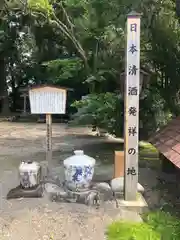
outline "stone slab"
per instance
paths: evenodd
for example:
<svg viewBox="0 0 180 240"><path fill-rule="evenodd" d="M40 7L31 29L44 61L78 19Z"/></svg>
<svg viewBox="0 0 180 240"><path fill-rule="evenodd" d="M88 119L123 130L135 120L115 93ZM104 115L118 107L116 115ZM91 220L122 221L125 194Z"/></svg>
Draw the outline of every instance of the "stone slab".
<svg viewBox="0 0 180 240"><path fill-rule="evenodd" d="M137 200L135 201L126 201L122 198L118 199L117 198L118 208L131 211L134 212L138 212L136 213L141 214L146 212L150 209L148 209L148 205L146 201L142 195L143 194L138 193Z"/></svg>
<svg viewBox="0 0 180 240"><path fill-rule="evenodd" d="M125 209L122 209L121 212L121 218L123 221L136 222L143 222L143 221L139 213L134 211L130 211Z"/></svg>

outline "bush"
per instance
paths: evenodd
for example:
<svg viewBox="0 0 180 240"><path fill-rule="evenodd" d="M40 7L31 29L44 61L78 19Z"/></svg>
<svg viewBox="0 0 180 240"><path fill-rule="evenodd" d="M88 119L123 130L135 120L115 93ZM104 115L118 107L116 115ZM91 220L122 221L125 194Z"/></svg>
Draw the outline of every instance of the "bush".
<svg viewBox="0 0 180 240"><path fill-rule="evenodd" d="M180 240L180 220L176 217L173 216L169 213L168 213L161 211L155 211L157 212L152 212L144 216L144 220L148 225L152 227L152 229L160 234L162 238L162 240Z"/></svg>
<svg viewBox="0 0 180 240"><path fill-rule="evenodd" d="M108 238L108 240L180 240L180 220L176 217L173 216L169 213L168 213L161 211L157 211L155 212L151 212L143 216L144 223L138 223L120 222L122 221L112 223L108 228L107 234Z"/></svg>
<svg viewBox="0 0 180 240"><path fill-rule="evenodd" d="M136 223L118 222L113 222L108 228L107 234L108 238L108 240L160 240L160 234L154 231L153 230L148 224L144 223Z"/></svg>
<svg viewBox="0 0 180 240"><path fill-rule="evenodd" d="M76 108L78 112L74 115L74 119L73 122L77 124L90 125L95 125L100 128L107 130L108 132L116 135L117 136L122 136L123 130L123 102L117 94L108 92L107 93L95 94L91 94L87 95L87 98L77 101L72 104L72 106Z"/></svg>
<svg viewBox="0 0 180 240"><path fill-rule="evenodd" d="M71 105L76 108L77 112L74 116L74 123L78 124L89 125L95 125L100 128L106 129L109 133L114 134L118 137L122 137L123 133L124 117L124 105L122 97L117 93L105 92L107 93L91 94L87 95L86 98L79 101L76 101ZM164 102L158 93L154 92L152 95L151 89L146 89L145 94L145 98L140 101L140 118L142 125L142 131L140 131L143 138L153 133L160 127L166 124L171 117L171 114L167 111L164 110ZM151 119L151 121L148 120Z"/></svg>

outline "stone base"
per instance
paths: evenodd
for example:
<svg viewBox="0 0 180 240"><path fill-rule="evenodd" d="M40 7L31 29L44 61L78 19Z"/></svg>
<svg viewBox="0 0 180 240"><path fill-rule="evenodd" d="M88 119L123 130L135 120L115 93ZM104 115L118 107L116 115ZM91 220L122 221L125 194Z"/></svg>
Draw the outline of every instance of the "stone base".
<svg viewBox="0 0 180 240"><path fill-rule="evenodd" d="M24 189L20 186L18 186L15 188L11 189L8 193L6 198L8 199L25 198L39 198L43 197L43 195L44 189L42 185L38 185L36 188L30 189Z"/></svg>
<svg viewBox="0 0 180 240"><path fill-rule="evenodd" d="M150 209L148 209L148 205L146 201L140 192L139 194L138 192L137 200L135 201L125 201L122 197L119 199L115 199L117 200L118 208L131 211L136 212L141 214L146 212Z"/></svg>
<svg viewBox="0 0 180 240"><path fill-rule="evenodd" d="M122 221L131 222L136 222L134 223L143 222L143 220L138 212L132 211L126 210L128 209L125 209L121 210L121 215L120 219L122 219Z"/></svg>
<svg viewBox="0 0 180 240"><path fill-rule="evenodd" d="M88 191L78 192L73 192L66 188L64 184L63 188L53 183L46 183L45 186L46 193L47 193L51 201L59 202L66 201L64 202L77 203L84 203L89 206L97 205L95 206L98 207L99 207L100 202L100 198L99 194L97 190L93 190L89 189Z"/></svg>

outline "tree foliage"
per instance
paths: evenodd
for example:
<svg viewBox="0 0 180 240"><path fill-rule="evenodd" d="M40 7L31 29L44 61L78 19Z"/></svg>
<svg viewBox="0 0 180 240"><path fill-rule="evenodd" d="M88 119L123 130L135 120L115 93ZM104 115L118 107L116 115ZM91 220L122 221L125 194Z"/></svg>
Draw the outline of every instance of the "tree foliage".
<svg viewBox="0 0 180 240"><path fill-rule="evenodd" d="M52 83L69 87L75 89L71 96L71 102L75 101L73 108L78 110L75 120L81 122L95 123L100 126L119 135L123 128L123 100L120 93L120 74L124 69L125 42L126 36L125 26L127 13L133 9L142 13L141 26L141 66L147 69L151 74L149 83L143 91L144 98L140 102L140 119L145 132L152 132L167 122L170 117L179 114L180 68L180 34L179 21L175 14L175 3L171 0L158 1L154 0L137 0L133 2L129 0L114 0L110 1L104 0L26 0L5 0L1 2L0 10L0 70L1 74L0 85L0 95L3 96L2 105L8 107L8 89L11 88L15 108L19 87L32 83ZM84 95L88 95L88 99L77 101ZM147 121L151 117L151 122Z"/></svg>

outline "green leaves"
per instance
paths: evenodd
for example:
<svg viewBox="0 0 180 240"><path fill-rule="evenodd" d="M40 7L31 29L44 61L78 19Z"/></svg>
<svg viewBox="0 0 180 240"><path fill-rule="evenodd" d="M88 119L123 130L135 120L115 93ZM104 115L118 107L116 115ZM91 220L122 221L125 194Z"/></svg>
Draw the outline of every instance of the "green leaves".
<svg viewBox="0 0 180 240"><path fill-rule="evenodd" d="M51 16L53 12L53 10L52 6L49 2L48 0L28 0L28 7L33 11L37 11L45 13L47 16Z"/></svg>
<svg viewBox="0 0 180 240"><path fill-rule="evenodd" d="M97 126L105 129L112 133L117 134L115 135L120 136L122 133L122 127L123 119L122 115L123 107L122 103L117 95L114 93L106 92L108 93L104 93L98 94L99 95L93 94L87 95L85 99L79 101L75 101L72 105L74 107L78 110L77 114L74 115L74 123L81 124L94 124L94 122Z"/></svg>
<svg viewBox="0 0 180 240"><path fill-rule="evenodd" d="M71 58L73 59L68 58L70 59L58 59L47 62L45 62L41 65L46 66L48 75L54 83L62 82L64 80L69 80L76 76L77 72L84 66L82 66L82 62L81 60L77 58Z"/></svg>
<svg viewBox="0 0 180 240"><path fill-rule="evenodd" d="M147 224L155 231L161 235L161 239L166 240L179 240L180 238L180 220L176 217L171 215L170 213L161 211L156 211L158 212L150 212L144 219Z"/></svg>
<svg viewBox="0 0 180 240"><path fill-rule="evenodd" d="M142 223L135 223L119 221L120 222L114 222L108 227L107 234L108 240L162 240L179 240L180 238L180 220L176 217L172 216L170 213L161 211L157 211L155 212L151 212L147 213L144 217L144 222Z"/></svg>
<svg viewBox="0 0 180 240"><path fill-rule="evenodd" d="M108 228L107 234L108 238L106 239L111 240L159 240L161 239L161 235L154 231L150 226L145 223L135 223L119 221L120 222L115 222L111 224Z"/></svg>

